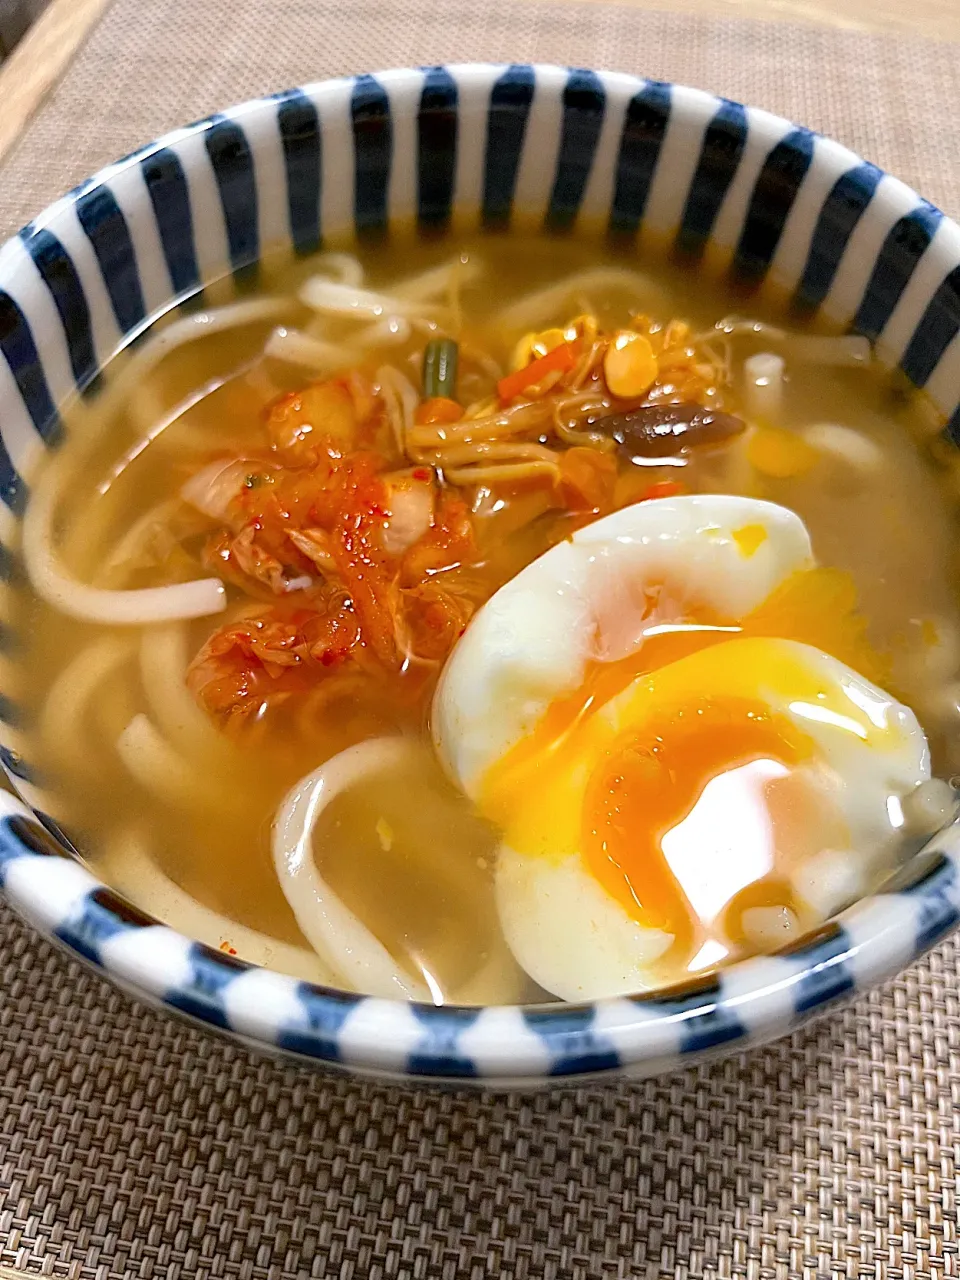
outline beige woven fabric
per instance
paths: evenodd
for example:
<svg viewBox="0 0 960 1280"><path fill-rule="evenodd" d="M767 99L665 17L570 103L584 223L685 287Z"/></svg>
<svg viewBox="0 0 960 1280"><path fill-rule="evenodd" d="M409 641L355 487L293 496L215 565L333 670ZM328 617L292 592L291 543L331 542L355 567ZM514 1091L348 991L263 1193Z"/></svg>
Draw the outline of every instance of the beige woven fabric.
<svg viewBox="0 0 960 1280"><path fill-rule="evenodd" d="M706 1069L641 1085L502 1098L371 1085L272 1063L138 1006L42 943L3 910L0 923L0 1263L73 1280L322 1277L344 1280L474 1280L496 1276L604 1280L614 1277L883 1277L892 1280L960 1275L956 1209L960 1177L960 957L953 941L881 993L785 1043ZM619 68L685 81L768 106L832 133L913 183L952 212L960 212L960 59L957 48L769 25L706 21L598 5L468 2L280 0L118 0L0 175L0 227L11 230L80 177L159 131L253 93L332 73L446 59L537 59Z"/></svg>
<svg viewBox="0 0 960 1280"><path fill-rule="evenodd" d="M0 230L20 225L63 189L160 132L243 98L325 76L393 66L457 60L537 60L622 70L684 82L763 106L833 135L902 178L951 213L960 213L960 58L954 45L743 21L709 20L572 0L544 4L523 0L151 0L118 0L7 164L0 187Z"/></svg>

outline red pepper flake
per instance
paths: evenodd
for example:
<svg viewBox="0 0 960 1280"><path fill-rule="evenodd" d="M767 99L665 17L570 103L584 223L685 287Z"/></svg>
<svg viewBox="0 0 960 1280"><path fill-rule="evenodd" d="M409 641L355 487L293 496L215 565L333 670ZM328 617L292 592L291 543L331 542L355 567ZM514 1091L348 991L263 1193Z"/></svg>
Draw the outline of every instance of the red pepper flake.
<svg viewBox="0 0 960 1280"><path fill-rule="evenodd" d="M325 667L331 667L345 660L349 655L349 648L337 649L326 649L320 654L319 661Z"/></svg>
<svg viewBox="0 0 960 1280"><path fill-rule="evenodd" d="M680 482L668 480L660 480L650 485L648 489L644 492L642 500L650 500L684 495L689 492L688 487Z"/></svg>
<svg viewBox="0 0 960 1280"><path fill-rule="evenodd" d="M419 467L413 470L412 474L413 478L419 481L427 481L432 477L429 468Z"/></svg>

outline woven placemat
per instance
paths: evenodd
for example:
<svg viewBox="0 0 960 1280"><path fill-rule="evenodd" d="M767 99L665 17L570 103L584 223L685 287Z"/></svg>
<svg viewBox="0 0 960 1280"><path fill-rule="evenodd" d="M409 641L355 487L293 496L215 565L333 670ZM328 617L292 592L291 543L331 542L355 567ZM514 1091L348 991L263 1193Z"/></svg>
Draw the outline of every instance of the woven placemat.
<svg viewBox="0 0 960 1280"><path fill-rule="evenodd" d="M381 1086L272 1063L137 1005L59 954L0 909L0 1262L28 1273L97 1280L119 1277L336 1277L340 1280L659 1277L912 1277L958 1275L957 1196L960 1173L960 956L952 940L889 987L784 1043L701 1070L638 1085L504 1097ZM765 105L828 131L917 186L949 211L960 211L960 59L956 47L756 23L700 20L603 5L496 0L468 9L431 0L320 0L118 0L0 174L0 228L10 231L80 177L160 131L245 96L328 74L446 59L536 59L616 68L678 80Z"/></svg>

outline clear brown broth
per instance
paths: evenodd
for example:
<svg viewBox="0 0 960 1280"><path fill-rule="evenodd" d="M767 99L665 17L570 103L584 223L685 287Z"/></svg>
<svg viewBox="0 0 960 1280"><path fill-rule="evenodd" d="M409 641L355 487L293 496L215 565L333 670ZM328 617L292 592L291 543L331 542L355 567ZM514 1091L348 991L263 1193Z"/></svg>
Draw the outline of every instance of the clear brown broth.
<svg viewBox="0 0 960 1280"><path fill-rule="evenodd" d="M788 428L825 421L853 428L878 446L884 463L869 475L829 459L802 477L781 480L753 475L737 486L719 453L693 453L661 473L681 476L694 491L739 491L785 504L803 517L820 563L847 570L855 581L874 647L891 657L895 691L915 708L931 740L936 771L948 775L960 769L959 715L953 693L960 670L960 622L955 577L956 518L951 476L933 463L921 441L931 435L932 415L920 399L878 371L793 365L786 347L789 374L783 422ZM95 869L120 882L124 842L136 835L171 880L223 916L295 945L303 941L275 877L270 849L270 821L289 786L358 736L355 728L321 720L293 741L278 730L231 746L227 771L219 751L197 743L189 763L204 796L197 805L174 805L133 781L112 746L134 713L148 709L136 662L134 629L98 627L74 621L28 596L21 605L27 703L39 718L58 675L91 643L109 635L131 647L130 655L101 687L81 720L82 744L37 736L30 752L51 794L49 806ZM333 804L317 836L317 857L332 885L396 955L425 955L454 990L465 951L487 948L497 928L490 887L496 834L471 814L424 752L418 770L382 784L374 804L368 793L348 794ZM62 516L64 559L81 580L114 586L103 565L135 518L177 492L189 473L217 449L262 446L261 413L271 394L241 373L180 417L111 481L118 458L139 444L147 430L199 386L255 361L270 325L200 341L168 357L147 384L138 388L87 460ZM592 238L552 241L507 236L423 243L409 237L358 250L372 288L464 252L488 264L483 281L464 295L468 325L501 361L510 352L486 321L509 301L573 271L624 258ZM660 301L656 311L706 329L732 310L785 324L774 305L731 298L726 286L658 259L627 264L652 275ZM260 278L261 291L290 299L282 321L302 324L305 314L294 293L312 263L266 262ZM556 537L537 526L508 533L500 574L508 577ZM164 571L146 565L126 578L125 586L163 585L173 567L185 579L197 575L195 566L166 559ZM67 454L97 422L96 402L67 412ZM365 707L366 734L419 728ZM222 618L188 623L191 654ZM605 324L626 323L626 310L591 298ZM281 385L298 386L304 376L273 370ZM456 875L441 874L440 857L456 861ZM122 356L107 373L107 385L124 368ZM384 821L392 848L384 848Z"/></svg>

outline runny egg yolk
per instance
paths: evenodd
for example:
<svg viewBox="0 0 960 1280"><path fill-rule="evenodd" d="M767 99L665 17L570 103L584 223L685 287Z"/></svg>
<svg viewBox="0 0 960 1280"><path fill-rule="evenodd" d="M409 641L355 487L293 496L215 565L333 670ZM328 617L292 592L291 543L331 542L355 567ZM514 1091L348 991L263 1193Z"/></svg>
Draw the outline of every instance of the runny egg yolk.
<svg viewBox="0 0 960 1280"><path fill-rule="evenodd" d="M732 536L739 548L742 555L746 558L750 557L767 541L768 535L765 526L760 523L751 523L732 531Z"/></svg>
<svg viewBox="0 0 960 1280"><path fill-rule="evenodd" d="M667 961L695 968L705 940L722 936L719 955L740 944L740 909L757 905L794 907L788 887L790 867L824 848L846 848L850 837L842 818L817 790L805 765L816 764L812 742L793 720L772 710L755 692L759 680L791 701L791 689L772 673L739 666L726 693L718 692L735 657L702 667L703 684L679 686L605 746L587 763L581 730L604 718L595 714L641 676L656 681L664 669L722 643L744 639L797 640L831 655L873 680L882 679L885 667L868 645L852 582L839 570L816 568L793 573L758 609L740 620L723 619L695 606L685 607L683 621L664 623L658 588L649 591L649 624L638 652L616 662L591 662L579 690L554 702L531 735L516 744L488 773L481 806L505 831L508 843L527 856L578 851L590 876L639 924L674 935ZM582 794L576 802L568 795L571 782ZM753 539L745 529L745 555Z"/></svg>
<svg viewBox="0 0 960 1280"><path fill-rule="evenodd" d="M796 860L847 837L841 824L824 812L808 783L793 771L812 757L811 742L788 718L774 714L762 703L743 699L714 699L707 696L662 709L635 734L627 734L595 772L586 791L581 830L581 850L586 866L601 886L639 923L674 934L674 950L691 954L699 922L719 916L730 899L750 884L784 871ZM725 820L737 828L721 867L704 861L716 857L716 825ZM780 905L790 905L783 887L774 896ZM707 811L697 818L696 811L704 803ZM714 797L707 789L716 782Z"/></svg>

